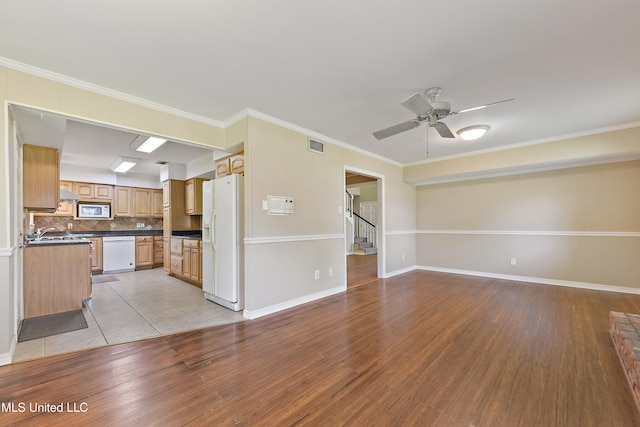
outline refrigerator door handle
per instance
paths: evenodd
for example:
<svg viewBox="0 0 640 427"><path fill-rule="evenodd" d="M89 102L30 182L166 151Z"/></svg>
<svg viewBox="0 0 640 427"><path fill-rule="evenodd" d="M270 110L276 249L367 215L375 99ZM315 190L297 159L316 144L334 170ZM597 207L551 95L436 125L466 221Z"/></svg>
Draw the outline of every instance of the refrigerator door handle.
<svg viewBox="0 0 640 427"><path fill-rule="evenodd" d="M216 228L217 230L216 223L216 217L215 208L212 212L211 221L211 225L210 223L211 229L211 244L213 249L216 250Z"/></svg>

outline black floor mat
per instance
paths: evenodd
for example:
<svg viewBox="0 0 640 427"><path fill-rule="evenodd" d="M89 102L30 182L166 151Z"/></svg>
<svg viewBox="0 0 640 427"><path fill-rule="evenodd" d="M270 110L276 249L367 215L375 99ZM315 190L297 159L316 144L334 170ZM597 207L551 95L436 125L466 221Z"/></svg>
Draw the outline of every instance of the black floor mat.
<svg viewBox="0 0 640 427"><path fill-rule="evenodd" d="M22 342L81 329L88 328L88 325L81 309L71 311L32 318L24 319L22 325L18 339L18 342Z"/></svg>

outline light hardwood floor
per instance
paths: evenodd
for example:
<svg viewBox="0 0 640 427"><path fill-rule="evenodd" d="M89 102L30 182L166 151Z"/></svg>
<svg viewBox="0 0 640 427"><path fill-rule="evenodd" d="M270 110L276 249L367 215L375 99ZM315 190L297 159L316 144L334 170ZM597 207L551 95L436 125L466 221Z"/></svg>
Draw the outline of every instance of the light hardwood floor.
<svg viewBox="0 0 640 427"><path fill-rule="evenodd" d="M608 333L610 310L640 313L640 296L420 271L416 271L388 279L381 279L317 301L256 320L176 334L0 367L0 398L3 403L69 403L87 412L43 413L0 413L0 425L107 425L336 426L538 426L639 426L640 416Z"/></svg>

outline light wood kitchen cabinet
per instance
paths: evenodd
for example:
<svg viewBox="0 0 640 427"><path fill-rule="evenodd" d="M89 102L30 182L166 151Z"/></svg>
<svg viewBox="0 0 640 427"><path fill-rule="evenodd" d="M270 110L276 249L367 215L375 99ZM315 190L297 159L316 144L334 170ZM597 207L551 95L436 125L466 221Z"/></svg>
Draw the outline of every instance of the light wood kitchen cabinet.
<svg viewBox="0 0 640 427"><path fill-rule="evenodd" d="M59 157L58 150L53 148L37 146L25 144L23 147L23 206L31 211L54 212L59 208Z"/></svg>
<svg viewBox="0 0 640 427"><path fill-rule="evenodd" d="M229 157L227 157L220 159L216 160L215 165L215 174L216 178L218 178L226 176L230 174L231 172L230 161Z"/></svg>
<svg viewBox="0 0 640 427"><path fill-rule="evenodd" d="M244 153L241 153L230 157L230 170L232 174L243 174L244 172Z"/></svg>
<svg viewBox="0 0 640 427"><path fill-rule="evenodd" d="M131 187L116 186L114 191L115 193L113 212L113 216L124 217L131 217Z"/></svg>
<svg viewBox="0 0 640 427"><path fill-rule="evenodd" d="M23 283L24 317L29 318L74 310L82 308L82 300L91 297L91 281L90 244L80 244L48 245L27 246L24 251L24 272Z"/></svg>
<svg viewBox="0 0 640 427"><path fill-rule="evenodd" d="M153 242L153 236L136 236L135 241L135 270L148 269L153 267L153 253L154 249Z"/></svg>
<svg viewBox="0 0 640 427"><path fill-rule="evenodd" d="M109 201L113 200L114 188L112 185L106 184L102 184L79 182L73 182L73 192L79 195L81 200L94 200Z"/></svg>
<svg viewBox="0 0 640 427"><path fill-rule="evenodd" d="M61 216L74 216L74 209L75 205L73 201L67 200L63 200L59 202L59 206L54 215ZM73 193L73 182L69 181L60 181L59 188L67 190Z"/></svg>
<svg viewBox="0 0 640 427"><path fill-rule="evenodd" d="M185 213L185 182L177 180L168 180L163 183L163 233L165 237L171 237L173 230L199 230L201 224L199 216L190 216Z"/></svg>
<svg viewBox="0 0 640 427"><path fill-rule="evenodd" d="M171 271L171 252L170 237L163 235L162 241L163 243L163 266L166 273L170 273Z"/></svg>
<svg viewBox="0 0 640 427"><path fill-rule="evenodd" d="M194 239L184 239L183 246L183 275L187 278L199 283L202 283L201 272L200 240Z"/></svg>
<svg viewBox="0 0 640 427"><path fill-rule="evenodd" d="M88 238L91 242L91 269L92 273L101 273L103 269L103 241L101 237L97 237L95 238Z"/></svg>
<svg viewBox="0 0 640 427"><path fill-rule="evenodd" d="M163 189L152 189L151 213L153 218L163 218Z"/></svg>
<svg viewBox="0 0 640 427"><path fill-rule="evenodd" d="M141 188L133 187L131 191L132 193L132 216L138 218L151 217L152 191L148 188Z"/></svg>
<svg viewBox="0 0 640 427"><path fill-rule="evenodd" d="M184 240L180 238L175 238L171 237L170 240L170 269L171 273L179 276L183 276L183 249L182 245Z"/></svg>
<svg viewBox="0 0 640 427"><path fill-rule="evenodd" d="M153 267L164 265L164 241L163 236L153 236Z"/></svg>
<svg viewBox="0 0 640 427"><path fill-rule="evenodd" d="M236 154L229 156L216 160L215 165L215 174L216 178L223 177L232 174L244 174L244 151Z"/></svg>
<svg viewBox="0 0 640 427"><path fill-rule="evenodd" d="M185 212L190 215L202 215L202 184L204 179L197 178L193 178L185 181Z"/></svg>

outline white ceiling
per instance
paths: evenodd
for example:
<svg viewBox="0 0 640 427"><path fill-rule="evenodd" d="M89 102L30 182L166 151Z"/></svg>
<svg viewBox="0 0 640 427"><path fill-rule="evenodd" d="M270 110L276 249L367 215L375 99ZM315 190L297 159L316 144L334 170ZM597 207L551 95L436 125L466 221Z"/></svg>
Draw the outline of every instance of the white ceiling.
<svg viewBox="0 0 640 427"><path fill-rule="evenodd" d="M531 1L495 0L458 0L442 2L427 0L328 0L311 2L296 0L194 0L189 2L119 1L42 1L0 2L0 56L224 123L243 109L249 108L404 164L425 160L427 125L378 142L371 132L414 118L414 114L399 104L411 94L437 85L443 89L441 100L450 101L453 111L510 98L516 100L485 109L449 117L444 120L453 131L473 124L488 124L492 128L484 138L473 143L440 138L433 128L428 131L431 158L628 125L640 121L640 3L636 0Z"/></svg>

